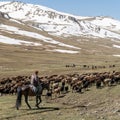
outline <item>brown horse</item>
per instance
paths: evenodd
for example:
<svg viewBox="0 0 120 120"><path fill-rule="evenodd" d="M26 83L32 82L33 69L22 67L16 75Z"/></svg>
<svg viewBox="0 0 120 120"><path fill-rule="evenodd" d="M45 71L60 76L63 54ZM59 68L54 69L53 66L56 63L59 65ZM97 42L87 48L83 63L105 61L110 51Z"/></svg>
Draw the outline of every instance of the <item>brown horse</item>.
<svg viewBox="0 0 120 120"><path fill-rule="evenodd" d="M21 105L22 96L23 94L25 98L25 102L29 108L30 110L31 108L31 107L28 102L28 96L36 96L36 105L34 105L38 108L39 108L39 104L42 102L41 97L43 90L46 89L49 91L49 83L42 83L40 87L41 87L40 90L39 94L35 94L35 92L31 89L30 85L26 85L23 87L24 86L19 86L17 89L17 94L16 105L16 109L19 110L19 108Z"/></svg>

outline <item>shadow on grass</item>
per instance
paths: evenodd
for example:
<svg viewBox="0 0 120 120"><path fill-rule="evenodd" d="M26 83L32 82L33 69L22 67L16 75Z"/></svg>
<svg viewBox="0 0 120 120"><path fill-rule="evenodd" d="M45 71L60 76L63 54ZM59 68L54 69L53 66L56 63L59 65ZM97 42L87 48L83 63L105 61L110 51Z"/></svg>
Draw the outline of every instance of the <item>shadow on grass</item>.
<svg viewBox="0 0 120 120"><path fill-rule="evenodd" d="M41 107L39 108L34 108L30 109L31 111L34 110L49 110L47 111L51 110L49 111L54 110L59 110L61 108L55 107Z"/></svg>
<svg viewBox="0 0 120 120"><path fill-rule="evenodd" d="M17 117L16 115L4 117L2 118L0 118L0 120L7 119L12 119L23 116L28 115L36 114L41 113L52 111L55 111L61 109L57 107L41 107L39 108L25 109L21 109L16 111L20 111L20 114L17 114ZM25 113L21 113L21 111L22 111L25 110L27 111Z"/></svg>

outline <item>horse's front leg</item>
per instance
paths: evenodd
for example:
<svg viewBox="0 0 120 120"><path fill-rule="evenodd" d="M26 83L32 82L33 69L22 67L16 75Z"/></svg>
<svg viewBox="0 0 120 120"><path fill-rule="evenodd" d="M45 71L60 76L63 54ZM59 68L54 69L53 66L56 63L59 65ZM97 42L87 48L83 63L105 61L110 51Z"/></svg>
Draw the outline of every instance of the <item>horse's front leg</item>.
<svg viewBox="0 0 120 120"><path fill-rule="evenodd" d="M37 95L36 98L36 107L40 108L39 107L39 105L42 101L41 98L42 97Z"/></svg>
<svg viewBox="0 0 120 120"><path fill-rule="evenodd" d="M25 95L25 102L29 108L30 110L31 108L31 107L28 102L28 95Z"/></svg>

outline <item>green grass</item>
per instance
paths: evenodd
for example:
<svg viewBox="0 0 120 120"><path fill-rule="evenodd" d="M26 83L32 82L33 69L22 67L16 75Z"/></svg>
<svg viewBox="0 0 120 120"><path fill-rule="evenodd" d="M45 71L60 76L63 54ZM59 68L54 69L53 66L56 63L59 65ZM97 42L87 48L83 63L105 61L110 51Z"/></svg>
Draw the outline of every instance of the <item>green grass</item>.
<svg viewBox="0 0 120 120"><path fill-rule="evenodd" d="M12 95L1 96L0 99L0 120L26 120L24 119L31 120L57 120L98 120L96 119L103 120L101 119L110 120L119 120L119 117L120 113L116 110L119 110L119 106L120 98L119 100L120 94L119 96L120 85L116 85L118 86L108 87L106 87L101 89L97 89L93 86L94 87L91 87L89 91L85 91L83 94L73 93L71 91L68 93L63 97L50 100L46 100L44 96L42 96L42 102L40 105L40 107L42 108L38 109L34 106L35 104L35 99L34 97L29 99L29 102L32 108L33 109L29 110L24 101L24 96L22 100L22 105L20 109L21 110L16 110L15 105L16 97L15 95L11 96Z"/></svg>

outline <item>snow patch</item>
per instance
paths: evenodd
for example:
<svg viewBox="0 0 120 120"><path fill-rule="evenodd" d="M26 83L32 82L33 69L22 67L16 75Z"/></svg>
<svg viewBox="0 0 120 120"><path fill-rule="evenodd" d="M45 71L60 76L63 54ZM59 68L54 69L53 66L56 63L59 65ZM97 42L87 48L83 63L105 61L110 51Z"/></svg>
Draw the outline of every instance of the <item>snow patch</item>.
<svg viewBox="0 0 120 120"><path fill-rule="evenodd" d="M51 50L47 50L50 51L63 53L75 54L80 52L78 51L67 50L59 49L55 49Z"/></svg>
<svg viewBox="0 0 120 120"><path fill-rule="evenodd" d="M23 35L29 37L35 38L39 40L41 40L48 43L55 44L60 46L65 47L76 49L81 49L77 47L71 45L65 44L61 42L54 40L51 38L46 37L37 33L27 31L21 30L19 28L11 26L0 24L0 29L3 30L3 29L8 31L12 31L13 33L11 34L16 34Z"/></svg>
<svg viewBox="0 0 120 120"><path fill-rule="evenodd" d="M0 35L0 42L4 43L9 44L21 45L32 46L40 46L42 45L38 43L25 41L11 38Z"/></svg>
<svg viewBox="0 0 120 120"><path fill-rule="evenodd" d="M113 45L113 47L118 48L120 48L120 46L118 45Z"/></svg>
<svg viewBox="0 0 120 120"><path fill-rule="evenodd" d="M120 55L114 55L112 56L119 57L120 57Z"/></svg>

